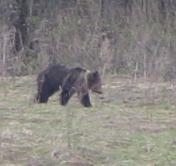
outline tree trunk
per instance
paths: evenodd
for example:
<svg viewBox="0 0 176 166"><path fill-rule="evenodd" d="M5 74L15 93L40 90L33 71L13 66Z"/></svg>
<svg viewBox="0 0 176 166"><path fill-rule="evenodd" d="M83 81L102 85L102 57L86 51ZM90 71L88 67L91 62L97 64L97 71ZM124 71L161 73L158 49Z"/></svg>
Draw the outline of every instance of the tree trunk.
<svg viewBox="0 0 176 166"><path fill-rule="evenodd" d="M21 49L27 45L28 41L28 27L27 22L28 12L29 14L28 9L28 5L27 0L16 0L19 12L18 18L16 20L14 24L15 28L16 28L15 43L15 47L17 51L17 52L21 50Z"/></svg>

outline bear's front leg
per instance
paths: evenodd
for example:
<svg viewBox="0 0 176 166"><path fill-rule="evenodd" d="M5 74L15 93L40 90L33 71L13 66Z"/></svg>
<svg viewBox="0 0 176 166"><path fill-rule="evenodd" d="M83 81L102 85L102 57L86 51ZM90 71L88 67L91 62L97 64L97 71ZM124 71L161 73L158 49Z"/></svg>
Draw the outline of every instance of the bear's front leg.
<svg viewBox="0 0 176 166"><path fill-rule="evenodd" d="M89 94L88 93L81 96L81 104L86 107L91 107L92 106L90 100Z"/></svg>
<svg viewBox="0 0 176 166"><path fill-rule="evenodd" d="M60 95L60 101L61 105L65 105L64 106L68 103L70 99L73 95L75 92L75 90L73 89L69 90L62 90L61 94Z"/></svg>

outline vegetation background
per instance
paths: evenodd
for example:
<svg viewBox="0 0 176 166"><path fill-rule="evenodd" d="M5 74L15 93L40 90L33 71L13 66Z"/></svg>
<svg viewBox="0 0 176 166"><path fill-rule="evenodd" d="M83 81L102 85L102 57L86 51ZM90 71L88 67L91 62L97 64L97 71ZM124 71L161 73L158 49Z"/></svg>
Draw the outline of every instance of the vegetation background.
<svg viewBox="0 0 176 166"><path fill-rule="evenodd" d="M0 12L1 16L0 23L0 58L1 74L6 75L23 75L35 73L46 67L48 64L52 64L58 62L74 66L79 65L91 69L97 69L103 73L119 73L128 74L134 78L142 77L146 79L157 79L170 80L175 79L176 75L176 0L83 0L0 0Z"/></svg>

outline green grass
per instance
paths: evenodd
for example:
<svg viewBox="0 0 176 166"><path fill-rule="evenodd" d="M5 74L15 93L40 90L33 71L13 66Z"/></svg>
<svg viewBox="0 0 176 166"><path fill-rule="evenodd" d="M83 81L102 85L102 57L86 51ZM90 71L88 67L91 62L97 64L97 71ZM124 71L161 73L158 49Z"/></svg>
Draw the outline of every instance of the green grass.
<svg viewBox="0 0 176 166"><path fill-rule="evenodd" d="M58 100L58 94L52 97L48 104L33 104L32 100L35 90L34 78L30 77L17 78L14 84L8 84L4 81L0 83L0 165L35 165L50 166L65 165L69 166L76 165L87 166L91 165L100 166L176 166L176 108L173 103L169 103L169 96L160 99L150 104L144 99L144 92L141 87L136 90L137 86L132 90L133 86L128 86L128 95L126 99L124 96L124 86L123 82L114 89L109 88L105 89L105 95L112 100L102 101L92 95L92 100L95 106L89 109L84 108L78 103L76 97L71 100L67 107L60 106ZM162 93L158 92L160 97Z"/></svg>

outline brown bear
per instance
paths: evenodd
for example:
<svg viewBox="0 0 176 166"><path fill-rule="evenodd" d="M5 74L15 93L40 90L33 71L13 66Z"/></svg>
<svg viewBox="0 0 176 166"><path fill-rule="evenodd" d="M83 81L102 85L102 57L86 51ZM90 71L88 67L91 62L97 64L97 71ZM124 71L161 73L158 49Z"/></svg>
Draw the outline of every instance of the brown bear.
<svg viewBox="0 0 176 166"><path fill-rule="evenodd" d="M39 74L37 80L37 84L38 92L35 100L39 103L47 103L49 97L59 90L61 87L60 101L61 105L66 105L71 97L73 96L73 94L77 93L80 101L83 106L87 107L91 107L91 104L89 94L89 90L96 93L101 94L102 94L102 85L100 75L98 71L90 72L84 69L79 67L73 68L69 68L65 66L58 64L54 65L52 65L47 68Z"/></svg>

